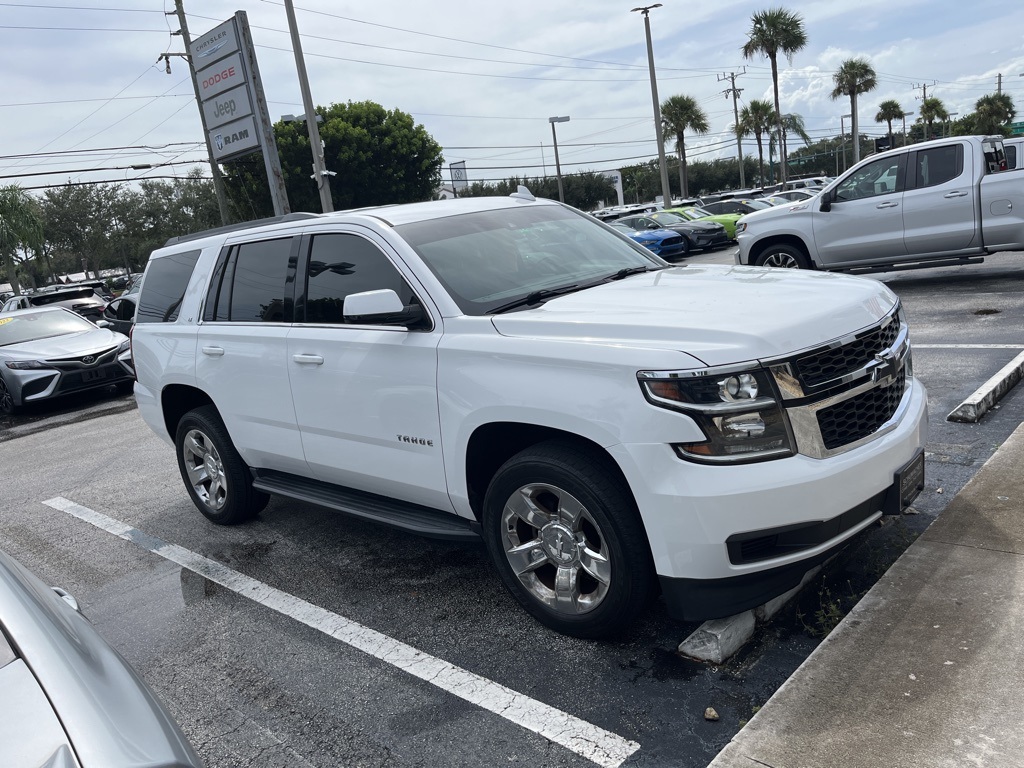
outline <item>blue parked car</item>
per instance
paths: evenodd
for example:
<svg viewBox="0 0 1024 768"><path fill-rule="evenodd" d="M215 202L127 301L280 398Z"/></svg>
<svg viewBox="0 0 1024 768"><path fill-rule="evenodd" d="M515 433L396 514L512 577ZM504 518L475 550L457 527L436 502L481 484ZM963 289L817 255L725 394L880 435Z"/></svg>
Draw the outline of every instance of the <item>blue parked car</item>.
<svg viewBox="0 0 1024 768"><path fill-rule="evenodd" d="M686 255L687 251L682 235L673 231L664 229L636 230L624 224L617 222L608 222L610 226L622 232L657 255L664 259L669 260Z"/></svg>

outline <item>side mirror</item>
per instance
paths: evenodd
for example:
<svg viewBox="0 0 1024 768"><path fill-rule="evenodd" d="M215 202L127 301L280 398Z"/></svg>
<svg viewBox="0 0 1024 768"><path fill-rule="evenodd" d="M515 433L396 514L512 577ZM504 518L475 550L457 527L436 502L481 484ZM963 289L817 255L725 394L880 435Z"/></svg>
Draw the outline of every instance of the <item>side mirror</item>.
<svg viewBox="0 0 1024 768"><path fill-rule="evenodd" d="M832 203L835 198L835 190L831 190L821 195L819 210L823 212L829 212L831 209Z"/></svg>
<svg viewBox="0 0 1024 768"><path fill-rule="evenodd" d="M396 292L390 288L348 295L344 303L344 316L347 321L357 324L386 325L399 325L408 328L422 324L426 314L420 304L403 305Z"/></svg>
<svg viewBox="0 0 1024 768"><path fill-rule="evenodd" d="M95 325L101 328L109 328L113 327L113 324L106 320L99 320L95 322Z"/></svg>

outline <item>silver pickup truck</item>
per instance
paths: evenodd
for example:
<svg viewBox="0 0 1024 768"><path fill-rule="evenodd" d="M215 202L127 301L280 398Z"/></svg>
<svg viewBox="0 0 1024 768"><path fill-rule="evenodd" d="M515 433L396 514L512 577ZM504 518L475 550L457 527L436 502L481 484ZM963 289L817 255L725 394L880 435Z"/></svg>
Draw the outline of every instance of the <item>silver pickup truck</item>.
<svg viewBox="0 0 1024 768"><path fill-rule="evenodd" d="M984 255L998 251L1024 250L1024 168L1008 170L1002 137L964 136L924 142L871 156L860 162L810 200L747 214L737 223L738 263L743 264L853 272L869 272L963 264L980 261Z"/></svg>

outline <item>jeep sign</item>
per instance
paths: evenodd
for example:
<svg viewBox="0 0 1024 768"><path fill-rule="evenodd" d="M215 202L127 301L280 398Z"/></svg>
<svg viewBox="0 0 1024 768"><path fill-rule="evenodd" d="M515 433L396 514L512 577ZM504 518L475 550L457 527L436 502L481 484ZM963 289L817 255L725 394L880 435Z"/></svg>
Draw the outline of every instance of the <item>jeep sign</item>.
<svg viewBox="0 0 1024 768"><path fill-rule="evenodd" d="M248 90L245 86L240 86L231 90L212 97L201 104L206 120L207 127L211 129L246 116L254 112L251 105Z"/></svg>
<svg viewBox="0 0 1024 768"><path fill-rule="evenodd" d="M209 131L209 137L215 160L219 162L252 152L259 148L259 137L254 117L250 116L223 125Z"/></svg>

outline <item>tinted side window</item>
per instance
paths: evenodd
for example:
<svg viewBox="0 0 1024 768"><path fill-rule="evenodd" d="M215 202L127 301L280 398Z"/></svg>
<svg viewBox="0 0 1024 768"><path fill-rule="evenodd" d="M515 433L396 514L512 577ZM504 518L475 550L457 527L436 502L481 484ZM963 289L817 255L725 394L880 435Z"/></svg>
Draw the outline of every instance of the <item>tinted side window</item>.
<svg viewBox="0 0 1024 768"><path fill-rule="evenodd" d="M181 303L201 251L195 250L171 255L151 260L147 269L144 289L141 294L136 319L138 323L157 322L172 322L177 319Z"/></svg>
<svg viewBox="0 0 1024 768"><path fill-rule="evenodd" d="M962 173L963 167L962 145L952 145L921 150L916 153L915 167L917 188L939 185L954 179Z"/></svg>
<svg viewBox="0 0 1024 768"><path fill-rule="evenodd" d="M835 199L839 201L867 198L891 193L902 189L901 170L901 155L891 157L881 158L862 167L852 175L839 184L835 190Z"/></svg>
<svg viewBox="0 0 1024 768"><path fill-rule="evenodd" d="M230 281L230 291L228 319L233 322L290 322L291 318L286 316L285 300L286 282L292 246L292 238L243 243L233 250L232 261L225 279ZM218 308L218 320L223 312ZM225 298L222 290L220 302Z"/></svg>
<svg viewBox="0 0 1024 768"><path fill-rule="evenodd" d="M304 309L305 323L341 324L346 322L343 314L345 298L352 294L389 288L396 292L404 305L418 303L411 288L394 266L379 248L365 238L351 234L334 233L313 236L307 270ZM300 309L297 319L301 321L302 313Z"/></svg>
<svg viewBox="0 0 1024 768"><path fill-rule="evenodd" d="M1014 169L1019 167L1017 161L1017 145L1006 145L1004 149L1007 167L1009 169Z"/></svg>

